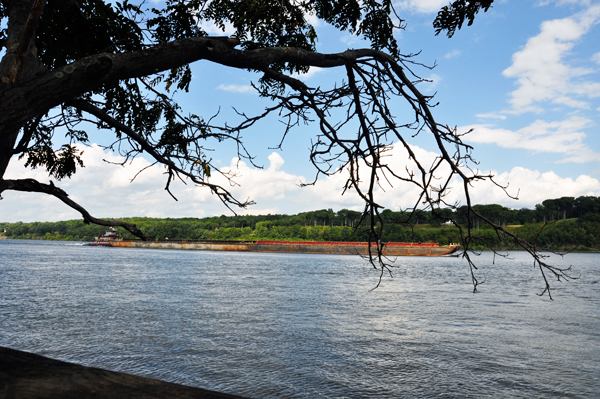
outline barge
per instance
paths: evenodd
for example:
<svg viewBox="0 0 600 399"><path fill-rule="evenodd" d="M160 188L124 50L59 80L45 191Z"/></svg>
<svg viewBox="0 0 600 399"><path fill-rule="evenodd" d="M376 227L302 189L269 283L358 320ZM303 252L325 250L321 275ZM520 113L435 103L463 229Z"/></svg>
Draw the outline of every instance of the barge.
<svg viewBox="0 0 600 399"><path fill-rule="evenodd" d="M150 241L122 239L108 233L89 245L134 248L163 249L196 250L250 252L299 253L312 254L326 254L369 255L369 242L326 242L304 241L234 241L170 240ZM441 246L436 243L385 243L383 250L383 256L438 256L449 255L459 250L461 245L455 244ZM371 243L371 253L375 254L377 250L376 244Z"/></svg>

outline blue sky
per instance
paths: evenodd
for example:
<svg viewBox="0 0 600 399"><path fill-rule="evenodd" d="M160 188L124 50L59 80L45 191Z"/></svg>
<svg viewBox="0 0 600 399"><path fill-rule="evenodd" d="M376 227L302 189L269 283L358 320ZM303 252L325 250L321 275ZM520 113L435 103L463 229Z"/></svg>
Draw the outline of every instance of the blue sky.
<svg viewBox="0 0 600 399"><path fill-rule="evenodd" d="M397 11L406 22L406 29L397 35L403 54L422 52L414 60L427 65L436 65L435 69L415 68L415 72L432 81L419 86L425 94L435 93L439 105L433 110L436 120L463 130L475 129L465 140L475 147L474 155L481 171L495 173L498 181L509 185L509 192L520 199L514 200L488 183L476 184L472 190L474 203L498 203L512 208L533 207L544 199L565 196L600 195L600 3L591 1L497 0L490 11L478 15L473 26L464 28L451 39L434 35L432 23L437 11L448 1L430 0L408 0L397 2ZM338 175L320 180L315 187L300 188L297 183L312 179L314 171L308 161L308 149L317 127L306 126L293 132L284 143L282 151L273 149L281 139L281 125L276 119L268 119L243 135L261 170L235 160L235 149L230 146L216 146L212 156L218 166L236 169L238 186L232 189L241 199L250 198L258 203L242 213L293 213L324 208L361 210L361 201L350 193L341 196L344 179ZM145 158L139 158L126 168L105 163L102 159L120 160L117 156L92 146L84 151L85 168L71 179L56 183L94 215L100 217L141 216L164 217L201 217L231 213L206 190L182 184L175 187L176 202L165 192L163 170L157 167L148 170L134 181L129 181L138 169L149 164ZM259 75L201 62L193 65L194 80L189 93L180 95L179 99L185 110L208 117L221 109L220 120L235 121L233 106L250 114L260 112L270 101L259 98L250 86ZM46 221L79 218L78 214L54 199L35 194L5 192L0 207L0 221ZM366 46L361 40L315 21L319 36L318 51L337 52ZM378 192L381 203L392 210L411 206L416 191L396 184ZM341 71L313 68L303 79L311 87L330 87L344 75ZM16 159L9 167L6 178L31 177L48 182L43 170L26 171ZM425 136L416 138L411 144L425 158L434 156L432 142ZM407 160L398 148L394 148L390 163L403 170ZM92 141L105 144L107 133L93 133ZM462 199L457 189L453 194L457 200Z"/></svg>

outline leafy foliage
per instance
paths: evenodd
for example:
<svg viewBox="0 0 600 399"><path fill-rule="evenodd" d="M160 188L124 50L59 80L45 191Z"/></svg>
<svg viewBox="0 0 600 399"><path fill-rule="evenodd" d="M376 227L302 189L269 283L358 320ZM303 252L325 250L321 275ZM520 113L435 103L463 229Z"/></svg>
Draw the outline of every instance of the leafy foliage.
<svg viewBox="0 0 600 399"><path fill-rule="evenodd" d="M70 145L63 145L60 150L55 152L48 146L42 146L29 150L27 154L28 158L25 165L34 168L41 166L44 166L49 174L60 180L66 177L70 177L75 171L77 166L82 167L84 166L80 156L80 151L76 148Z"/></svg>
<svg viewBox="0 0 600 399"><path fill-rule="evenodd" d="M466 19L468 21L467 25L470 26L473 24L476 14L481 10L487 13L493 2L493 0L485 0L481 1L473 0L457 0L449 5L442 7L433 23L435 30L437 36L443 31L446 31L447 37L450 38L454 35L456 31L461 29Z"/></svg>
<svg viewBox="0 0 600 399"><path fill-rule="evenodd" d="M139 50L143 48L144 37L143 32L134 19L142 13L139 7L131 4L127 1L112 5L101 0L66 1L62 0L49 0L37 30L36 45L38 49L40 61L49 69L55 69L85 57L104 52L125 52ZM68 45L61 46L56 43L68 43Z"/></svg>

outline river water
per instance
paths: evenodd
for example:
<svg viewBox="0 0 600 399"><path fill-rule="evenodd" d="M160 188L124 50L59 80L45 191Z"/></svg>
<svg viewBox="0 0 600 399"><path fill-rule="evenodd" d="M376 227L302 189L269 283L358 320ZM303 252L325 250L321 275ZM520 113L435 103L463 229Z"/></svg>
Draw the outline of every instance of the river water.
<svg viewBox="0 0 600 399"><path fill-rule="evenodd" d="M554 301L538 296L544 284L525 253L512 252L509 259L495 259L486 252L475 260L485 281L477 294L473 294L467 262L457 258L399 257L393 279L385 277L380 287L372 291L379 275L357 256L238 253L88 247L77 243L0 240L0 345L85 365L145 376L255 398L507 398L556 397L583 398L598 397L600 386L600 254L570 254L564 259L553 259L556 264L572 264L578 280L555 284Z"/></svg>

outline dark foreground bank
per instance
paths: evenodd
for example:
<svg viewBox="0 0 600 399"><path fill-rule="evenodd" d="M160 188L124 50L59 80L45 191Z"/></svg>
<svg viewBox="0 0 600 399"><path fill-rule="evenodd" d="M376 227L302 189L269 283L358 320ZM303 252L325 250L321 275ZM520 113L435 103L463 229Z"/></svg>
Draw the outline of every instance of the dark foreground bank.
<svg viewBox="0 0 600 399"><path fill-rule="evenodd" d="M96 399L107 398L113 399L128 398L145 399L162 398L185 399L189 398L202 399L237 399L241 397L167 382L68 363L21 351L0 347L0 399L20 398L25 399L45 398L69 399L92 398Z"/></svg>

